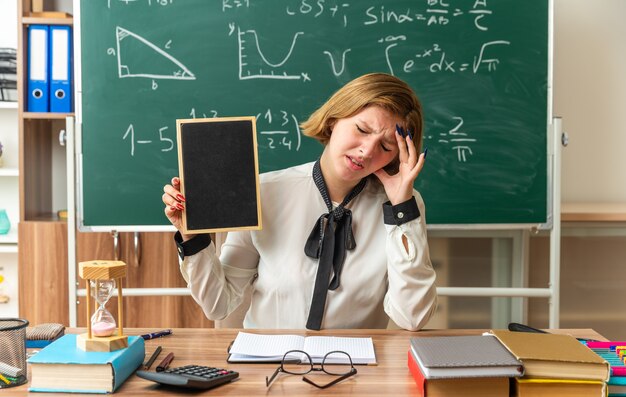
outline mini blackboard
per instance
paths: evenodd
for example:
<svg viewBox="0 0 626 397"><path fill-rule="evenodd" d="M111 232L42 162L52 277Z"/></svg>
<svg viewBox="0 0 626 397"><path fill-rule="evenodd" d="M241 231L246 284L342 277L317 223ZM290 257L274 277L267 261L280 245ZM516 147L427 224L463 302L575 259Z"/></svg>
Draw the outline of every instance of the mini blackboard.
<svg viewBox="0 0 626 397"><path fill-rule="evenodd" d="M181 184L181 192L185 198L185 209L183 213L183 233L187 234L216 232L238 230L261 230L261 216L259 186L259 176L256 134L256 117L235 117L230 118L177 119L177 130L179 169Z"/></svg>

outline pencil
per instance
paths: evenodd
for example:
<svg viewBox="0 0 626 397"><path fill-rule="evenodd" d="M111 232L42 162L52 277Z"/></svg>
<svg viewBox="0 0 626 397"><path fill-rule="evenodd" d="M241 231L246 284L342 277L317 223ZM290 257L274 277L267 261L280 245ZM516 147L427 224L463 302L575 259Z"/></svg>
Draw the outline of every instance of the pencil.
<svg viewBox="0 0 626 397"><path fill-rule="evenodd" d="M169 366L171 362L174 358L174 356L173 352L171 352L165 357L157 367L156 370L157 372L161 372L166 370Z"/></svg>
<svg viewBox="0 0 626 397"><path fill-rule="evenodd" d="M162 346L157 346L156 350L153 353L148 360L144 365L144 369L147 370L149 369L156 359L160 353L162 349Z"/></svg>

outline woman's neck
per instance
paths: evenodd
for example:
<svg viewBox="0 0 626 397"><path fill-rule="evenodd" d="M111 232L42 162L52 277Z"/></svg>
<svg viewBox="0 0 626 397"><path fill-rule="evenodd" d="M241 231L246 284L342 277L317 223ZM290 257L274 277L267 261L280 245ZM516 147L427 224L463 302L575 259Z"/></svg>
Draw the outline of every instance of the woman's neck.
<svg viewBox="0 0 626 397"><path fill-rule="evenodd" d="M341 180L334 174L332 166L328 164L323 154L320 160L320 168L327 188L327 192L331 201L334 202L339 203L343 202L344 199L352 190L358 183L358 182L353 185L349 185L345 183L345 181Z"/></svg>

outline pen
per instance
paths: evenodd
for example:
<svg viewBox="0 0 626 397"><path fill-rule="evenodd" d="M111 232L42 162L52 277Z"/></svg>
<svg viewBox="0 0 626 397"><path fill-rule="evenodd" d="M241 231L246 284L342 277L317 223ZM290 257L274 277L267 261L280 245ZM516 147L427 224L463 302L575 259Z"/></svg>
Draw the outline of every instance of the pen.
<svg viewBox="0 0 626 397"><path fill-rule="evenodd" d="M153 353L148 360L144 365L144 369L147 370L149 369L156 359L160 353L162 349L162 347L161 346L157 346L156 350Z"/></svg>
<svg viewBox="0 0 626 397"><path fill-rule="evenodd" d="M171 362L174 358L174 356L173 352L167 355L156 368L156 371L159 372L165 371L169 366Z"/></svg>
<svg viewBox="0 0 626 397"><path fill-rule="evenodd" d="M165 336L170 335L173 333L171 329L165 329L167 330L159 331L155 332L141 335L141 336L144 340L148 340L156 338Z"/></svg>

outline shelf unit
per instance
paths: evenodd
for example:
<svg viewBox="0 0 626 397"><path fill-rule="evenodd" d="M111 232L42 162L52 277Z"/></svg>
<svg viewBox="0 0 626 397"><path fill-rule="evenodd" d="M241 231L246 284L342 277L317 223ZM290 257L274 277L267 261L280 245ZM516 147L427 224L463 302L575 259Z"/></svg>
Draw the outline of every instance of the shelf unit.
<svg viewBox="0 0 626 397"><path fill-rule="evenodd" d="M26 318L34 324L46 322L67 322L67 223L57 216L57 212L67 206L67 184L64 171L67 156L64 147L59 142L59 134L66 129L65 120L67 114L53 113L37 113L27 112L27 71L28 27L33 24L56 25L72 25L72 18L43 18L31 16L31 0L18 0L18 50L17 54L18 72L18 115L20 160L19 165L19 190L20 204L18 240L30 244L21 244L18 251L19 269L19 312L21 317Z"/></svg>

